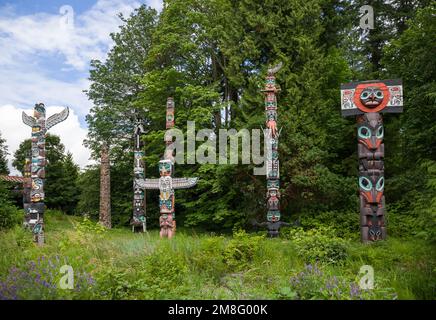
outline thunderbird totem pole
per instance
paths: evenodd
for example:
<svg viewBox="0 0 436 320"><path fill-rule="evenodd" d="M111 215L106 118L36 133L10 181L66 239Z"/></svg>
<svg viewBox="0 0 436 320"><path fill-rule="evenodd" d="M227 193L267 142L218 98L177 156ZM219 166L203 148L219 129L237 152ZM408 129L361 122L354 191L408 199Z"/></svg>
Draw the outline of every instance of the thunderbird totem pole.
<svg viewBox="0 0 436 320"><path fill-rule="evenodd" d="M280 185L279 162L278 155L278 141L280 133L277 128L277 122L278 118L277 109L277 101L276 94L281 90L276 85L275 78L275 74L279 71L282 66L281 62L280 64L273 68L269 69L266 79L265 87L262 91L265 95L266 129L264 133L266 149L266 168L267 190L266 198L267 212L267 222L260 223L254 223L259 226L266 226L268 230L268 236L273 237L278 237L280 227L290 225L280 220L280 193L279 189Z"/></svg>
<svg viewBox="0 0 436 320"><path fill-rule="evenodd" d="M140 118L136 118L136 121L134 131L134 138L135 142L134 151L134 175L133 188L134 192L133 207L133 216L131 221L133 233L137 227L141 227L143 232L147 231L146 230L145 193L144 189L143 189L135 182L139 179L145 179L145 166L143 158L144 154L142 147L141 136L144 132L144 128Z"/></svg>
<svg viewBox="0 0 436 320"><path fill-rule="evenodd" d="M402 80L371 80L360 82L354 82L341 85L341 108L342 116L357 116L357 128L359 171L360 217L361 241L366 242L386 239L384 186L384 133L382 113L402 113L403 107Z"/></svg>
<svg viewBox="0 0 436 320"><path fill-rule="evenodd" d="M47 130L66 119L70 110L66 108L61 112L50 117L46 121L46 111L43 103L37 103L34 108L34 117L28 116L24 111L22 114L22 119L24 123L32 128L31 143L31 147L30 194L30 202L24 205L24 208L29 227L31 227L34 235L34 241L41 245L44 243L44 233L43 216L45 208L44 201L45 196L44 191L45 167L46 163L45 146L45 138Z"/></svg>
<svg viewBox="0 0 436 320"><path fill-rule="evenodd" d="M195 186L197 182L197 178L172 178L175 162L174 153L174 143L170 134L166 134L164 139L166 144L164 159L159 162L159 167L160 179L136 179L135 184L144 189L159 189L160 191L159 201L160 211L160 217L159 222L161 229L160 234L161 238L164 237L172 238L175 234L176 225L175 216L175 199L174 190L188 188ZM167 100L166 123L166 129L168 130L174 128L174 100L170 96Z"/></svg>

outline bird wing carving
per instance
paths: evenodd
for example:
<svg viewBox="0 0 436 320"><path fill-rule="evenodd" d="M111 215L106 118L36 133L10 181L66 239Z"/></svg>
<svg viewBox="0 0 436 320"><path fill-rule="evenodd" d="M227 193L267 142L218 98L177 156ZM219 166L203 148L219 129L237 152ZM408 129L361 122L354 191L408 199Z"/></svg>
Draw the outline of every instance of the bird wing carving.
<svg viewBox="0 0 436 320"><path fill-rule="evenodd" d="M22 115L22 117L23 123L31 127L35 126L36 124L36 119L34 117L27 115L23 110Z"/></svg>
<svg viewBox="0 0 436 320"><path fill-rule="evenodd" d="M268 74L270 75L274 75L276 73L282 68L283 64L282 62L279 62L277 65L272 68L268 69Z"/></svg>
<svg viewBox="0 0 436 320"><path fill-rule="evenodd" d="M46 122L46 128L47 130L54 126L55 125L67 119L67 118L69 114L69 109L67 106L64 110L59 113L53 115L48 118Z"/></svg>

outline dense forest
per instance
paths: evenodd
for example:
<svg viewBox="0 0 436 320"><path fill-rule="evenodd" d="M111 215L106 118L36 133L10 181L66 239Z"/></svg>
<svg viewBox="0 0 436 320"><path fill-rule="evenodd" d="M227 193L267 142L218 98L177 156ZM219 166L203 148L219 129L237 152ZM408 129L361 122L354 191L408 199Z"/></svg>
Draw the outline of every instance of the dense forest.
<svg viewBox="0 0 436 320"><path fill-rule="evenodd" d="M240 0L166 0L161 13L144 5L127 17L121 15L122 23L117 33L110 34L114 44L104 61L92 60L90 71L90 88L86 93L94 105L86 118L89 132L85 144L92 152L92 157L99 162L102 145L109 146L110 163L112 227L117 228L128 227L132 215L133 153L133 134L136 115L142 117L146 132L143 136L147 179L159 177L158 164L164 153L165 109L167 96L175 99L175 127L187 132L187 121L195 121L197 130L209 127L217 133L219 129L258 129L266 123L262 90L267 68L282 62L283 66L276 76L281 90L278 96L278 115L280 131L281 220L306 228L329 227L339 236L359 233L359 213L356 121L352 118L342 118L340 111L340 83L378 79L402 79L404 88L404 113L385 115L385 188L388 236L423 241L432 246L436 239L436 4L430 0L352 1L330 0ZM199 177L197 187L176 192L177 226L203 232L226 233L241 229L253 231L252 221L265 221L265 176L253 175L253 164L242 164L176 164L175 177ZM98 163L80 171L56 135L47 137L47 159L46 204L49 209L61 210L69 215L88 215L93 220L99 220L100 167ZM22 221L20 196L11 192L13 186L0 181L0 227L7 228ZM159 216L158 191L146 191L148 228L157 230ZM364 30L359 27L359 7L370 4L375 9L374 29ZM22 172L25 155L30 148L30 140L25 140L14 155L13 166ZM7 174L5 141L0 139L0 173Z"/></svg>

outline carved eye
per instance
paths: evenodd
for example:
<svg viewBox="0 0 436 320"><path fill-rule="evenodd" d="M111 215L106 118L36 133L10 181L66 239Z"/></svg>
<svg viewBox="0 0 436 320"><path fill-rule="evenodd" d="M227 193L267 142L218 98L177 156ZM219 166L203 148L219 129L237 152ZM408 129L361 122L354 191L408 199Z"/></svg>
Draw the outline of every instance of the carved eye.
<svg viewBox="0 0 436 320"><path fill-rule="evenodd" d="M378 191L382 191L384 188L384 177L380 177L378 181L377 180L376 189Z"/></svg>
<svg viewBox="0 0 436 320"><path fill-rule="evenodd" d="M380 126L377 130L376 136L378 137L376 138L382 139L384 135L384 130L383 126Z"/></svg>
<svg viewBox="0 0 436 320"><path fill-rule="evenodd" d="M368 91L364 91L362 92L360 97L362 98L360 99L368 99L369 95L370 95Z"/></svg>
<svg viewBox="0 0 436 320"><path fill-rule="evenodd" d="M367 139L371 137L371 131L368 127L364 126L360 126L362 127L359 127L358 132L359 137L362 138Z"/></svg>
<svg viewBox="0 0 436 320"><path fill-rule="evenodd" d="M375 90L375 96L379 99L383 99L384 95L382 91L380 90Z"/></svg>
<svg viewBox="0 0 436 320"><path fill-rule="evenodd" d="M372 182L367 178L362 176L360 177L359 178L359 184L360 188L361 188L366 191L371 191L372 187Z"/></svg>

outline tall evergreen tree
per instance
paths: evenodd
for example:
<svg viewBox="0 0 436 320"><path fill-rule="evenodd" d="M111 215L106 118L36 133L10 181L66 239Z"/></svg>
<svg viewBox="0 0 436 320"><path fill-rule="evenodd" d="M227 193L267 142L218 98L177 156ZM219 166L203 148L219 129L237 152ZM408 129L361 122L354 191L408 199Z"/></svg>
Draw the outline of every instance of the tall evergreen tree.
<svg viewBox="0 0 436 320"><path fill-rule="evenodd" d="M1 137L1 132L0 134L0 174L4 174L5 175L9 174L8 163L7 158L8 152L8 148L5 143L7 141Z"/></svg>

